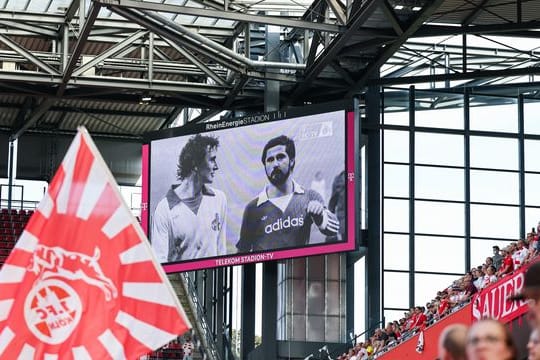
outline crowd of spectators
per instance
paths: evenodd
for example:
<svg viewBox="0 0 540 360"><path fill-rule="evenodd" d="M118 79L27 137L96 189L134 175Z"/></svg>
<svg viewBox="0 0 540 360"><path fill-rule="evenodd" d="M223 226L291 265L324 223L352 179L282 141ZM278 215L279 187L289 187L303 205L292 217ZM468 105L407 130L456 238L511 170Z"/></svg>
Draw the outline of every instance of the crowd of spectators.
<svg viewBox="0 0 540 360"><path fill-rule="evenodd" d="M483 264L473 268L447 287L437 292L436 297L424 306L417 306L404 313L403 317L399 320L388 322L384 328L378 328L363 342L358 343L343 354L337 356L337 360L359 360L374 359L391 349L398 344L407 339L446 316L456 311L468 303L473 295L528 263L540 254L540 221L536 228L532 228L526 238L511 243L501 249L498 245L493 246L493 255L486 258Z"/></svg>
<svg viewBox="0 0 540 360"><path fill-rule="evenodd" d="M167 344L161 348L151 352L139 358L138 360L183 360L192 360L196 345L194 343L189 333L186 334L186 335L178 337Z"/></svg>

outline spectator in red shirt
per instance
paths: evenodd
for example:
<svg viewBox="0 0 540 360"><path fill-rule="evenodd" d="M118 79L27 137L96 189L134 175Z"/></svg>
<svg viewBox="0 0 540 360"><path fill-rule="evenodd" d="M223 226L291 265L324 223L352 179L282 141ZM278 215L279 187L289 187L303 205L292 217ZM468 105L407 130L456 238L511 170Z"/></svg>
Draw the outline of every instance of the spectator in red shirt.
<svg viewBox="0 0 540 360"><path fill-rule="evenodd" d="M421 307L418 306L414 308L415 314L415 320L413 324L413 331L423 330L426 326L427 320L427 318L423 311Z"/></svg>
<svg viewBox="0 0 540 360"><path fill-rule="evenodd" d="M441 298L439 302L437 313L437 317L441 318L446 315L449 309L450 305L448 297L448 293L445 291L441 293Z"/></svg>
<svg viewBox="0 0 540 360"><path fill-rule="evenodd" d="M507 274L509 274L513 272L514 268L513 261L511 253L508 249L504 249L500 251L503 256L503 260L500 268L496 275L499 278Z"/></svg>

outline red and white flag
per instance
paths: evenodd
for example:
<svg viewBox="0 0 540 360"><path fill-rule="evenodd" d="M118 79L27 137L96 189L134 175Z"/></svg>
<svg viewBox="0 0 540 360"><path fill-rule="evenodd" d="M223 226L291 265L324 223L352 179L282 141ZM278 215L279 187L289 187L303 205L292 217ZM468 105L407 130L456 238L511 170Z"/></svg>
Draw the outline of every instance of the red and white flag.
<svg viewBox="0 0 540 360"><path fill-rule="evenodd" d="M86 130L80 128L37 210L33 214L20 238L0 272L0 359L131 359L162 346L189 329L190 325L166 276L156 259L142 230L120 195L117 184Z"/></svg>
<svg viewBox="0 0 540 360"><path fill-rule="evenodd" d="M417 353L422 354L424 350L424 332L425 331L421 330L417 341L416 350Z"/></svg>

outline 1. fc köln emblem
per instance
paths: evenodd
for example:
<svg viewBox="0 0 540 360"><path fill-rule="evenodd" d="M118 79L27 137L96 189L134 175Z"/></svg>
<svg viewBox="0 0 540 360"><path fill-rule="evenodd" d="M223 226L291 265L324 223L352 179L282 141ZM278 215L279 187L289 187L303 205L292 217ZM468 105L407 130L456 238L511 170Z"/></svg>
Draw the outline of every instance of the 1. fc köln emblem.
<svg viewBox="0 0 540 360"><path fill-rule="evenodd" d="M188 329L189 324L163 271L157 262L139 225L121 198L115 182L86 131L80 130L41 202L0 272L0 359L119 359L134 358L166 344Z"/></svg>
<svg viewBox="0 0 540 360"><path fill-rule="evenodd" d="M45 343L52 344L59 344L66 340L71 334L77 326L81 318L82 308L80 297L67 283L56 280L47 280L37 284L30 292L27 296L25 302L25 321L30 331L39 339Z"/></svg>
<svg viewBox="0 0 540 360"><path fill-rule="evenodd" d="M94 252L94 256L90 256L56 247L43 246L38 244L30 260L30 265L27 269L38 276L35 284L26 298L24 306L25 320L31 332L43 342L51 344L59 344L66 340L76 328L81 317L82 305L80 298L75 290L69 285L72 280L80 280L89 285L97 287L104 293L105 300L109 301L117 297L117 290L112 280L105 276L98 262L100 253L97 247Z"/></svg>

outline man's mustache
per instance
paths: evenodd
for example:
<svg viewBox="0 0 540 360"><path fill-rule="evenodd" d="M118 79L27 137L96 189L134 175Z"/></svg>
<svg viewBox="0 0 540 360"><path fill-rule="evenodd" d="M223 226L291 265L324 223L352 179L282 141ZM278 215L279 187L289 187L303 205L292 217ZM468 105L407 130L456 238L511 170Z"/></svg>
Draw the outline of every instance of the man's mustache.
<svg viewBox="0 0 540 360"><path fill-rule="evenodd" d="M284 172L280 170L282 169L276 168L273 170L272 169L271 176L275 176L284 175Z"/></svg>

